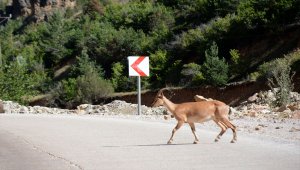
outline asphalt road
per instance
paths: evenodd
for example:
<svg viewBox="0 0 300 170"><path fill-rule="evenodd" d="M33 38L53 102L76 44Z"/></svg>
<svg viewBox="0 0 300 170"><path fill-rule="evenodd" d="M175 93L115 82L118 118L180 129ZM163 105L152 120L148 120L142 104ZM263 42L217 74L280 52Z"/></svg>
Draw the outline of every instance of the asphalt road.
<svg viewBox="0 0 300 170"><path fill-rule="evenodd" d="M244 134L238 133L238 142L234 144L229 143L232 137L232 133L229 130L218 143L213 142L219 130L216 126L216 131L201 130L201 125L197 125L197 133L200 139L200 144L192 144L193 140L193 136L189 127L185 126L176 133L174 139L174 144L170 145L166 144L175 125L174 122L146 121L116 118L105 118L97 116L55 115L40 115L0 114L0 170L75 170L79 169L90 170L128 170L186 170L199 169L212 170L219 169L242 170L246 169L253 170L267 170L300 169L300 144L283 143L248 137Z"/></svg>

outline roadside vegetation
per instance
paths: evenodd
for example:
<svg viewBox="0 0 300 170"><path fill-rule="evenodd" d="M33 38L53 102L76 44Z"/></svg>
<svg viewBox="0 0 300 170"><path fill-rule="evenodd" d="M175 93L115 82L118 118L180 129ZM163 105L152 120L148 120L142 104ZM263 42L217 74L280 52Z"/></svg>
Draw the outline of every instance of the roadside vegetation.
<svg viewBox="0 0 300 170"><path fill-rule="evenodd" d="M292 90L292 86L289 81L294 71L299 71L300 55L297 44L300 35L295 35L288 45L276 46L275 42L262 44L265 48L264 53L257 54L256 51L246 50L249 44L272 37L287 34L292 31L299 30L300 18L300 0L211 0L131 0L127 1L105 0L77 0L77 8L64 11L55 11L46 21L35 23L25 24L25 18L10 20L4 25L0 25L0 94L2 100L10 100L26 103L34 96L52 93L50 106L71 107L75 104L95 102L99 98L108 96L115 92L126 92L136 90L136 81L134 77L128 77L128 69L127 56L142 55L150 57L150 76L142 79L142 88L147 89L154 89L167 86L194 86L205 85L222 86L235 81L269 78L273 88L279 86L287 90ZM279 95L284 100L285 93L281 91ZM6 5L0 4L1 9ZM289 84L280 84L288 81Z"/></svg>

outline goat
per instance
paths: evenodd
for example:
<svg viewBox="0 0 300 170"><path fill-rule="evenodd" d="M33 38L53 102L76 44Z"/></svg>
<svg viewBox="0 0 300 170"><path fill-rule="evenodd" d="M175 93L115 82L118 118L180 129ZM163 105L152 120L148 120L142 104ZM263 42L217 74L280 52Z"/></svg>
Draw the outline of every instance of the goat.
<svg viewBox="0 0 300 170"><path fill-rule="evenodd" d="M165 106L172 114L178 122L174 129L172 130L172 134L168 142L169 145L173 142L173 138L175 133L184 123L188 123L190 126L193 134L195 138L194 144L198 144L199 140L195 132L196 131L194 123L201 123L206 121L213 120L221 129L221 131L216 138L214 142L217 142L229 127L233 132L233 138L230 143L235 143L237 140L236 130L236 126L231 123L228 118L228 115L230 111L230 107L224 103L220 101L215 100L209 101L194 102L190 102L178 104L172 102L164 96L163 91L165 89L161 89L157 94L151 107Z"/></svg>

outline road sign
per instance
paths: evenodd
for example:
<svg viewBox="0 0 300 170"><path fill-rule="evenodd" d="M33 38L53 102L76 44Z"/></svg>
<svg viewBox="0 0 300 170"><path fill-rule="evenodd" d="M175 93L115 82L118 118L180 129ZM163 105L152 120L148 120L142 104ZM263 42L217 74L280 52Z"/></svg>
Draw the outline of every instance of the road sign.
<svg viewBox="0 0 300 170"><path fill-rule="evenodd" d="M128 57L129 69L129 76L149 76L149 57L145 56L130 56Z"/></svg>
<svg viewBox="0 0 300 170"><path fill-rule="evenodd" d="M141 82L140 77L143 76L149 76L149 57L145 56L130 56L128 57L129 69L129 76L137 76L137 80L138 98L137 96L138 104L138 115L141 115Z"/></svg>

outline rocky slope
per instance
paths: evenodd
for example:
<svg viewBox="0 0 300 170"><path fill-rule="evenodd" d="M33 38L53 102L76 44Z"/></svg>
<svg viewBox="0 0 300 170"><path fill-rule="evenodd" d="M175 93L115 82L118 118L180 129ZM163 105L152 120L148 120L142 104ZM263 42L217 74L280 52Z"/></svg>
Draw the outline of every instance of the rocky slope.
<svg viewBox="0 0 300 170"><path fill-rule="evenodd" d="M31 17L37 21L43 20L47 18L55 9L59 9L74 8L76 4L76 0L10 0L12 1L8 4L12 4L6 7L6 14L12 14L12 18L16 18L20 16L25 17Z"/></svg>

